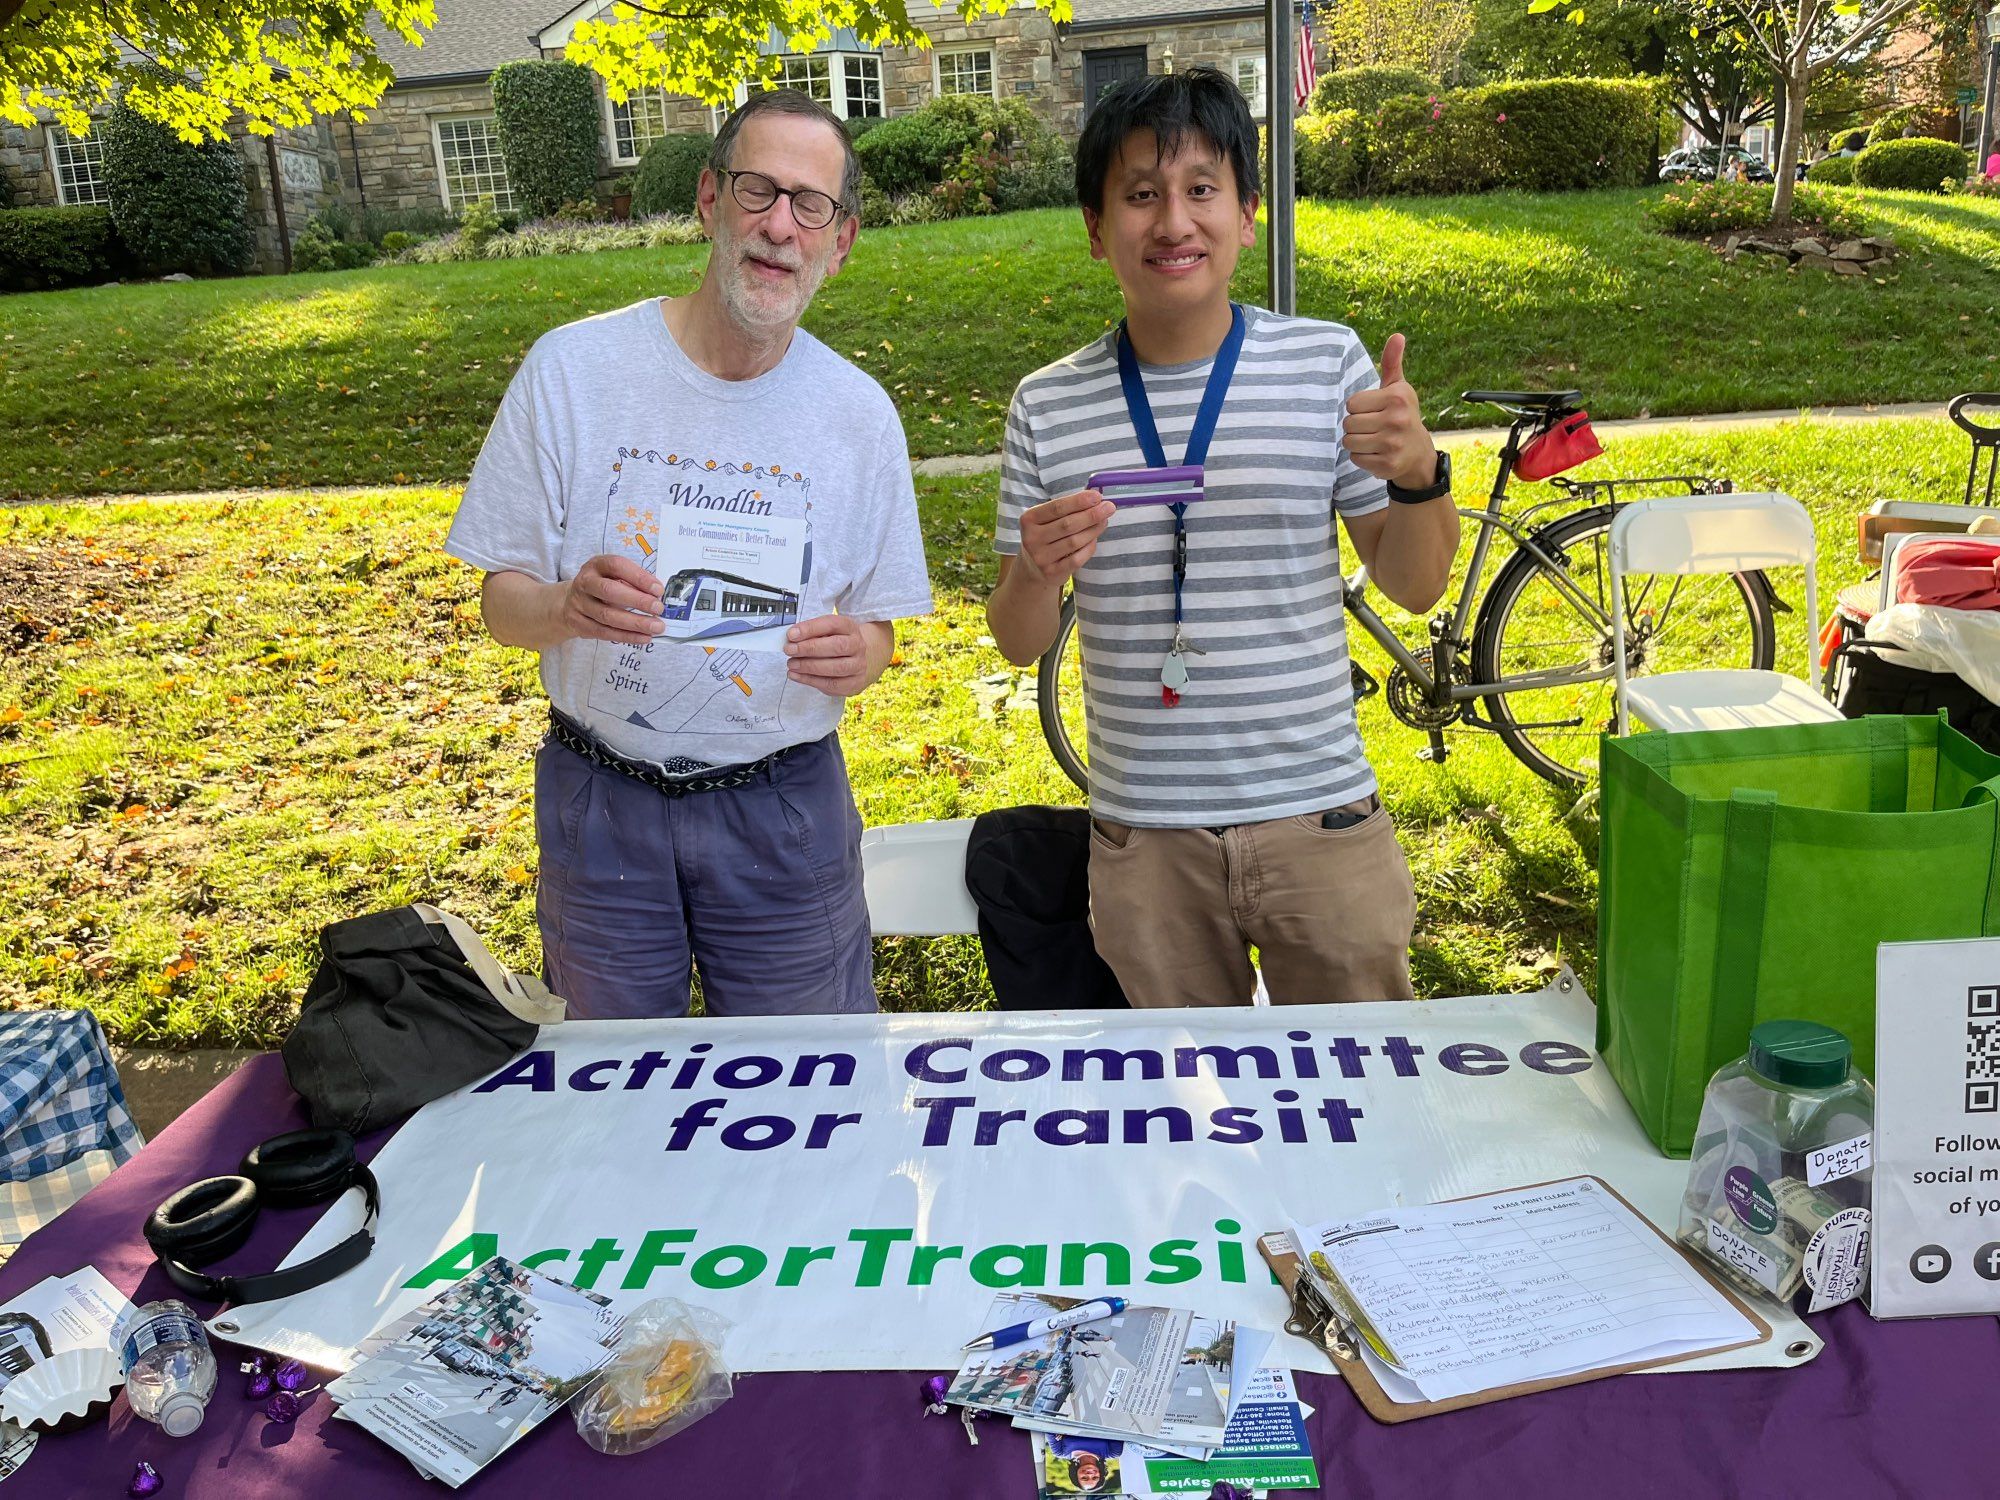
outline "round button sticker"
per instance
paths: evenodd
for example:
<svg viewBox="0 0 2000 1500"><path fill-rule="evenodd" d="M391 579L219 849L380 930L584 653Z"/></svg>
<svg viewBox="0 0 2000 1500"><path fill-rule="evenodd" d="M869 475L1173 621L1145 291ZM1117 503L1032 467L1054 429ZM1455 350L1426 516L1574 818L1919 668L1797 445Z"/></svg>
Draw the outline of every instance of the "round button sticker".
<svg viewBox="0 0 2000 1500"><path fill-rule="evenodd" d="M1860 1294L1867 1274L1870 1214L1866 1208L1850 1207L1833 1214L1812 1236L1803 1255L1803 1276L1812 1293L1808 1311L1816 1312L1850 1300Z"/></svg>
<svg viewBox="0 0 2000 1500"><path fill-rule="evenodd" d="M1729 1169L1724 1178L1724 1196L1738 1219L1755 1233L1769 1233L1777 1225L1778 1213L1775 1199L1766 1181L1746 1166L1736 1166Z"/></svg>

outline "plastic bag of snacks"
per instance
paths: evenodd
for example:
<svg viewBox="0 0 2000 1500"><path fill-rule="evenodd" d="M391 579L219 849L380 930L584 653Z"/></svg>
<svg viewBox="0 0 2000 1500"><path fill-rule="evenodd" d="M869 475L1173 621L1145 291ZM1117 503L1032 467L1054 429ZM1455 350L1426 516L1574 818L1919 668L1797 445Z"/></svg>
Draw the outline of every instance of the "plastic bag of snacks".
<svg viewBox="0 0 2000 1500"><path fill-rule="evenodd" d="M731 1324L718 1314L668 1297L641 1304L625 1321L618 1352L594 1385L574 1404L574 1419L580 1435L596 1451L620 1456L645 1451L713 1411L732 1395L732 1375L721 1356L721 1343Z"/></svg>

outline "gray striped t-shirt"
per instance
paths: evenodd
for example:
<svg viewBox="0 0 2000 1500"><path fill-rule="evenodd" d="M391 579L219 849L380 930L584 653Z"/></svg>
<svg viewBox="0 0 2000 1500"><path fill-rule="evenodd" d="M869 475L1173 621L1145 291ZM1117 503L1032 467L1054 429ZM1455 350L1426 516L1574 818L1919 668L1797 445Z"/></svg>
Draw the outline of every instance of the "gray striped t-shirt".
<svg viewBox="0 0 2000 1500"><path fill-rule="evenodd" d="M1188 506L1184 629L1189 680L1176 707L1163 704L1160 674L1173 635L1172 515L1164 505L1133 506L1117 513L1075 583L1083 664L1091 809L1107 819L1136 826L1226 826L1324 810L1366 797L1377 788L1358 734L1352 698L1335 517L1367 514L1388 504L1384 484L1354 465L1339 444L1347 397L1379 382L1360 337L1347 327L1246 306L1246 339L1206 460L1205 498ZM995 549L1018 554L1023 509L1082 488L1092 472L1146 467L1120 388L1113 333L1022 380L1011 403L1004 444ZM1213 361L1140 368L1168 463L1179 464Z"/></svg>

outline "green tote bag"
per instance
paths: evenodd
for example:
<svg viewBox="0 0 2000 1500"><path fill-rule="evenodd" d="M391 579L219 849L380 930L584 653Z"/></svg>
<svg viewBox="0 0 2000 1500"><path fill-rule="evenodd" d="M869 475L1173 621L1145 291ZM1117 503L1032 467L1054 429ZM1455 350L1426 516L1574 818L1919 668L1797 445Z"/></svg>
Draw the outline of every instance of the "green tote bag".
<svg viewBox="0 0 2000 1500"><path fill-rule="evenodd" d="M1811 725L1686 733L1645 733L1601 741L1602 827L1600 859L1598 1048L1651 1139L1670 1155L1688 1155L1707 1081L1717 1068L1745 1051L1753 1024L1796 1017L1835 1026L1852 1040L1856 1067L1873 1075L1876 949L1880 942L2000 936L2000 761L1937 718L1874 717Z"/></svg>

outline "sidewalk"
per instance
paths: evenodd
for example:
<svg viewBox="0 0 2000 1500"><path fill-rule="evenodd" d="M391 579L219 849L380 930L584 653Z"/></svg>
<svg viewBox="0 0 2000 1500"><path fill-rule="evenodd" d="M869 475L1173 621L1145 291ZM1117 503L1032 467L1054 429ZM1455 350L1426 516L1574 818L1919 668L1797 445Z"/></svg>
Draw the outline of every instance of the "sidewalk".
<svg viewBox="0 0 2000 1500"><path fill-rule="evenodd" d="M1842 423L1895 418L1941 418L1947 409L1944 402L1917 402L1864 406L1845 406L1596 421L1592 425L1601 436L1670 432L1677 429L1721 431L1768 426L1808 418L1819 422ZM94 505L143 502L155 504L240 501L275 496L345 496L363 493L409 493L459 489L461 485L435 482L415 484L357 484L286 489L250 488L147 494L119 494L0 500L0 508L46 505ZM915 461L913 471L919 477L949 477L997 472L1000 460L998 453L943 456ZM1442 446L1455 450L1480 444L1496 444L1506 435L1506 427L1445 429L1435 435Z"/></svg>
<svg viewBox="0 0 2000 1500"><path fill-rule="evenodd" d="M1924 418L1945 416L1945 402L1919 402L1864 406L1841 406L1653 418L1649 417L1592 421L1593 428L1602 438L1625 434L1657 434L1678 429L1724 431L1769 426L1809 417L1814 421L1842 423L1890 418ZM921 460L912 465L917 476L944 477L994 472L999 466L999 454L989 455L959 455ZM1455 450L1484 443L1496 445L1506 436L1507 427L1452 428L1434 434L1440 446Z"/></svg>

